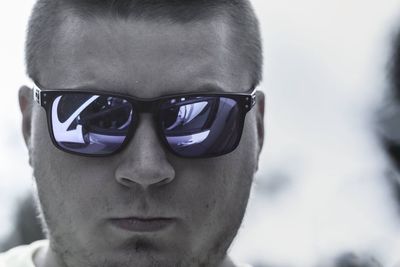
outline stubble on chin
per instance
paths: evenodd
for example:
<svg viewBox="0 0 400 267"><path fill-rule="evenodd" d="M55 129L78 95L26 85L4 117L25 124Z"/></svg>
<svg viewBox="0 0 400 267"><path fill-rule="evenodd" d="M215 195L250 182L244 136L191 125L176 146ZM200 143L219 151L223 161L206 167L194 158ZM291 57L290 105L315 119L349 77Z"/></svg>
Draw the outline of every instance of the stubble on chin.
<svg viewBox="0 0 400 267"><path fill-rule="evenodd" d="M231 225L229 228L223 229L215 236L217 238L202 251L198 255L194 255L192 251L174 251L173 255L161 257L159 257L162 253L154 242L143 238L139 238L131 241L125 244L124 253L124 257L115 257L115 259L105 257L105 255L99 255L94 253L87 248L83 248L73 247L74 252L70 249L73 244L72 239L70 244L66 244L67 241L65 236L58 236L56 232L50 235L50 248L56 257L59 267L130 267L134 266L141 267L218 267L226 257L226 253L230 245L236 234L238 227Z"/></svg>
<svg viewBox="0 0 400 267"><path fill-rule="evenodd" d="M247 204L247 201L242 201L226 215L222 221L214 222L218 226L218 231L209 238L201 247L200 251L194 251L188 246L180 246L172 249L171 255L166 255L165 250L151 239L139 238L133 239L124 244L117 251L124 251L119 255L113 255L109 252L112 257L109 257L105 254L96 252L96 244L82 244L79 240L71 226L64 229L66 225L59 227L60 222L50 216L55 214L48 209L51 208L50 203L43 203L44 218L47 223L51 249L58 260L59 265L56 267L129 267L133 266L144 267L218 267L226 257L227 251L237 233L242 221ZM243 192L239 199L248 199L248 192Z"/></svg>

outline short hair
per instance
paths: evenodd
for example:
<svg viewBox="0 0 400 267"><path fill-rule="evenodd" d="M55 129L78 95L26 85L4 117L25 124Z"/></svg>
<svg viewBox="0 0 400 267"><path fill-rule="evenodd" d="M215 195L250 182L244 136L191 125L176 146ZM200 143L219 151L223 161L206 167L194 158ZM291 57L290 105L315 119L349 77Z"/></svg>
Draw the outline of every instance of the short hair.
<svg viewBox="0 0 400 267"><path fill-rule="evenodd" d="M167 20L174 23L188 23L211 18L218 15L227 16L234 34L235 44L238 49L238 53L247 60L252 81L252 85L255 86L259 84L262 78L262 68L263 62L261 38L260 34L258 21L255 15L249 0L38 0L35 5L29 22L26 43L26 63L28 76L33 80L37 79L39 73L38 60L42 56L41 52L47 51L51 47L52 37L63 22L65 16L63 11L68 10L84 17L96 16L97 15L125 19L132 18L157 21Z"/></svg>

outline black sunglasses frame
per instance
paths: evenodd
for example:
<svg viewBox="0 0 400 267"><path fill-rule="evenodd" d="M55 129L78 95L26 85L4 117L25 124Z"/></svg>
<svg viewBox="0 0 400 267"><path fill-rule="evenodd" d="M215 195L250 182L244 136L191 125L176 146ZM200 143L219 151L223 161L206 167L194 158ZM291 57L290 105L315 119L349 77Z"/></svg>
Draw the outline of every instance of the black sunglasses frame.
<svg viewBox="0 0 400 267"><path fill-rule="evenodd" d="M206 158L215 157L227 154L235 150L240 142L242 134L246 115L256 103L256 90L254 86L246 92L238 93L229 93L225 92L217 93L212 92L198 93L172 94L154 98L139 98L124 94L106 92L98 90L53 89L46 89L35 82L32 88L34 101L43 107L46 112L48 128L53 145L64 152L81 156L90 157L106 157L114 155L123 150L133 138L140 116L130 125L124 141L120 145L118 149L110 153L104 154L90 154L73 151L61 147L57 142L54 136L52 121L51 107L55 98L61 95L72 94L90 94L103 96L123 98L131 104L134 111L138 113L152 113L157 126L156 131L164 146L170 153L182 158ZM170 146L160 126L160 116L159 112L161 103L169 99L185 97L223 97L232 99L236 101L240 112L238 137L236 142L228 152L209 154L198 156L183 156L173 150Z"/></svg>

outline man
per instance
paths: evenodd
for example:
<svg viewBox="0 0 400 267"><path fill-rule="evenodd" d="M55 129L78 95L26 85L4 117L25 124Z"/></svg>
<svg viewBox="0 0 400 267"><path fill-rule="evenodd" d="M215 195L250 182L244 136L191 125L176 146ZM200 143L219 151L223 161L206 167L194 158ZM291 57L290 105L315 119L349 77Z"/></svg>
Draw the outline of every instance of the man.
<svg viewBox="0 0 400 267"><path fill-rule="evenodd" d="M28 73L35 84L33 88L21 87L19 97L23 120L23 131L36 184L39 207L48 240L13 249L0 257L5 266L68 267L161 266L237 266L227 257L226 253L240 226L246 207L253 176L258 167L258 159L263 143L263 123L264 95L254 90L261 80L262 62L260 38L257 21L247 0L129 0L39 0L33 11L29 27L26 52Z"/></svg>

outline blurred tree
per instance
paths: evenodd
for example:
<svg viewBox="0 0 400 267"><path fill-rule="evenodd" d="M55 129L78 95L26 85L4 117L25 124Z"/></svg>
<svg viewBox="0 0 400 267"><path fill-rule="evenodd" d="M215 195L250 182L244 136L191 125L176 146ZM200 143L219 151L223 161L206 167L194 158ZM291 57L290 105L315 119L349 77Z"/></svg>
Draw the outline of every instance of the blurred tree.
<svg viewBox="0 0 400 267"><path fill-rule="evenodd" d="M346 253L338 257L335 263L335 267L382 267L382 265L375 259L369 256L358 256L353 253Z"/></svg>
<svg viewBox="0 0 400 267"><path fill-rule="evenodd" d="M386 174L387 179L388 178L394 193L394 196L400 208L400 29L396 35L392 47L392 51L388 68L388 75L389 89L387 93L386 98L381 107L377 112L376 129L377 134L383 148L391 164L389 169Z"/></svg>

